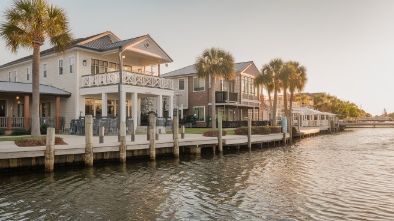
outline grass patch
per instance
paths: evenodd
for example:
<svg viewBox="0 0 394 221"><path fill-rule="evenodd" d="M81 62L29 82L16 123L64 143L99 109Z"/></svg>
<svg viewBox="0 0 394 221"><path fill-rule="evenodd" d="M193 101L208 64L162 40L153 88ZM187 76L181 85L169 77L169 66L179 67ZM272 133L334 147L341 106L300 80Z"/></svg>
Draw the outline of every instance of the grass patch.
<svg viewBox="0 0 394 221"><path fill-rule="evenodd" d="M21 139L25 137L3 137L5 138L0 138L0 142L3 141L16 141Z"/></svg>
<svg viewBox="0 0 394 221"><path fill-rule="evenodd" d="M43 137L30 137L20 138L19 140L15 140L15 144L18 146L22 147L39 146L46 146L46 136L41 136ZM63 141L63 138L59 137L55 137L55 145L63 145L68 144Z"/></svg>

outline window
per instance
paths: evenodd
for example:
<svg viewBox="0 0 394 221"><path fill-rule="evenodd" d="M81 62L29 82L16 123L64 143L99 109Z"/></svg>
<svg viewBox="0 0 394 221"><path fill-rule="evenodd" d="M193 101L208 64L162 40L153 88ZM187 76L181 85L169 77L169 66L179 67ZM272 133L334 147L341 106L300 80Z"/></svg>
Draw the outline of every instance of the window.
<svg viewBox="0 0 394 221"><path fill-rule="evenodd" d="M199 91L204 91L205 89L205 79L203 78L194 77L193 80L193 84L194 86L193 90L194 92Z"/></svg>
<svg viewBox="0 0 394 221"><path fill-rule="evenodd" d="M108 69L108 62L106 61L99 60L99 73L106 73Z"/></svg>
<svg viewBox="0 0 394 221"><path fill-rule="evenodd" d="M17 82L18 80L17 75L17 71L14 71L14 81Z"/></svg>
<svg viewBox="0 0 394 221"><path fill-rule="evenodd" d="M205 122L205 107L203 106L199 107L193 107L193 113L196 118L196 121L199 122Z"/></svg>
<svg viewBox="0 0 394 221"><path fill-rule="evenodd" d="M59 68L59 75L62 75L63 73L63 60L59 60L59 66L58 64Z"/></svg>
<svg viewBox="0 0 394 221"><path fill-rule="evenodd" d="M109 61L109 66L108 70L109 72L118 71L118 65L116 63L110 62Z"/></svg>
<svg viewBox="0 0 394 221"><path fill-rule="evenodd" d="M179 79L179 90L184 90L184 79Z"/></svg>
<svg viewBox="0 0 394 221"><path fill-rule="evenodd" d="M99 60L95 59L91 59L91 74L98 74L99 72Z"/></svg>
<svg viewBox="0 0 394 221"><path fill-rule="evenodd" d="M47 76L47 65L45 64L43 64L43 77L46 78Z"/></svg>
<svg viewBox="0 0 394 221"><path fill-rule="evenodd" d="M30 81L30 67L27 67L26 72L27 79L25 80Z"/></svg>
<svg viewBox="0 0 394 221"><path fill-rule="evenodd" d="M70 57L69 60L69 73L74 73L74 57Z"/></svg>
<svg viewBox="0 0 394 221"><path fill-rule="evenodd" d="M12 74L13 73L9 72L9 82L11 82L11 78Z"/></svg>
<svg viewBox="0 0 394 221"><path fill-rule="evenodd" d="M6 100L0 100L0 117L5 117L6 115ZM1 127L6 127L5 124L5 122L1 121L0 124Z"/></svg>

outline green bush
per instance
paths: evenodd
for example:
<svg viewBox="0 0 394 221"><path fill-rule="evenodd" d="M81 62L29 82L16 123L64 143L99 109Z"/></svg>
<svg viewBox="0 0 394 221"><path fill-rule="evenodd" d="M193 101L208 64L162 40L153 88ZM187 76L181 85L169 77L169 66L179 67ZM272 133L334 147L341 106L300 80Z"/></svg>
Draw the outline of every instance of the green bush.
<svg viewBox="0 0 394 221"><path fill-rule="evenodd" d="M271 133L281 133L281 127L279 126L270 126L269 128L271 129Z"/></svg>
<svg viewBox="0 0 394 221"><path fill-rule="evenodd" d="M0 129L0 136L6 135L5 134L5 129Z"/></svg>
<svg viewBox="0 0 394 221"><path fill-rule="evenodd" d="M47 134L47 128L50 127L46 124L42 124L44 125L41 125L40 129L40 133L43 135Z"/></svg>
<svg viewBox="0 0 394 221"><path fill-rule="evenodd" d="M271 133L271 129L269 127L265 126L260 126L256 127L252 127L252 134L258 134L260 135L269 134Z"/></svg>
<svg viewBox="0 0 394 221"><path fill-rule="evenodd" d="M270 127L266 126L255 126L251 128L251 134L253 135L257 134L259 135L270 134L271 132L271 131ZM238 127L240 128L236 128L234 131L236 135L247 135L248 131L248 128L246 127Z"/></svg>
<svg viewBox="0 0 394 221"><path fill-rule="evenodd" d="M235 134L238 135L247 135L248 131L248 128L246 127L238 127L240 128L236 128L234 131Z"/></svg>
<svg viewBox="0 0 394 221"><path fill-rule="evenodd" d="M218 137L218 130L207 130L209 131L205 131L203 134L203 136L210 137ZM227 134L228 133L224 130L222 130L222 136L226 136Z"/></svg>
<svg viewBox="0 0 394 221"><path fill-rule="evenodd" d="M12 130L11 135L14 136L25 135L29 135L31 134L30 130L26 130L22 128L16 128Z"/></svg>

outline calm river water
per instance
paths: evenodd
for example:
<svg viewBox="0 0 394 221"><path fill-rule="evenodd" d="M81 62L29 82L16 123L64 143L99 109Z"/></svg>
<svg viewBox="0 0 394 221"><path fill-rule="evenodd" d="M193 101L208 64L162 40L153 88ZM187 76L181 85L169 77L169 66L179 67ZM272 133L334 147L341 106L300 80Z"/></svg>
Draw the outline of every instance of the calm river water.
<svg viewBox="0 0 394 221"><path fill-rule="evenodd" d="M227 152L222 156L203 153L201 159L183 155L179 161L170 158L160 159L155 162L144 160L135 160L122 166L115 162L99 165L89 169L79 167L56 169L53 174L46 174L42 171L24 172L1 174L0 181L0 220L394 220L394 129L356 129L334 135L325 135L303 139L290 147L275 147L236 152Z"/></svg>

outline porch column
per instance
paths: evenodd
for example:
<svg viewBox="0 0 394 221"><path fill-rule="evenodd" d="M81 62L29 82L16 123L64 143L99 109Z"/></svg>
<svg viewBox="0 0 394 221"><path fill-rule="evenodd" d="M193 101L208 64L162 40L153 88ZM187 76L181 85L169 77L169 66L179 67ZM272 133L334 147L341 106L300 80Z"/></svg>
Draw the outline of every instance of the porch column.
<svg viewBox="0 0 394 221"><path fill-rule="evenodd" d="M157 116L159 117L163 117L163 102L162 95L159 95L157 99L157 106L156 104L157 110Z"/></svg>
<svg viewBox="0 0 394 221"><path fill-rule="evenodd" d="M56 116L55 131L60 131L60 127L61 129L60 124L60 97L58 96L56 96Z"/></svg>
<svg viewBox="0 0 394 221"><path fill-rule="evenodd" d="M119 107L119 111L120 117L119 115L120 122L121 122L125 123L126 121L126 93L127 92L123 91L121 93L121 100L118 107Z"/></svg>
<svg viewBox="0 0 394 221"><path fill-rule="evenodd" d="M141 121L140 120L138 116L139 111L137 110L140 109L138 105L139 101L138 97L138 93L134 92L133 94L132 92L132 116L134 128L134 131L136 131L137 127L137 122Z"/></svg>
<svg viewBox="0 0 394 221"><path fill-rule="evenodd" d="M136 106L137 110L137 116L141 116L141 102L141 98L138 98L137 101L137 108ZM137 119L138 125L141 125L141 117L138 117ZM139 106L140 108L138 108Z"/></svg>
<svg viewBox="0 0 394 221"><path fill-rule="evenodd" d="M30 99L29 95L25 95L24 98L24 117L25 115L24 122L24 127L25 125L24 129L26 130L29 130L30 128L30 105L29 103Z"/></svg>
<svg viewBox="0 0 394 221"><path fill-rule="evenodd" d="M107 94L103 92L102 95L102 117L107 117L108 111L107 98Z"/></svg>
<svg viewBox="0 0 394 221"><path fill-rule="evenodd" d="M174 97L175 96L171 95L168 97L170 98L169 101L169 116L172 120L173 118L173 107Z"/></svg>

